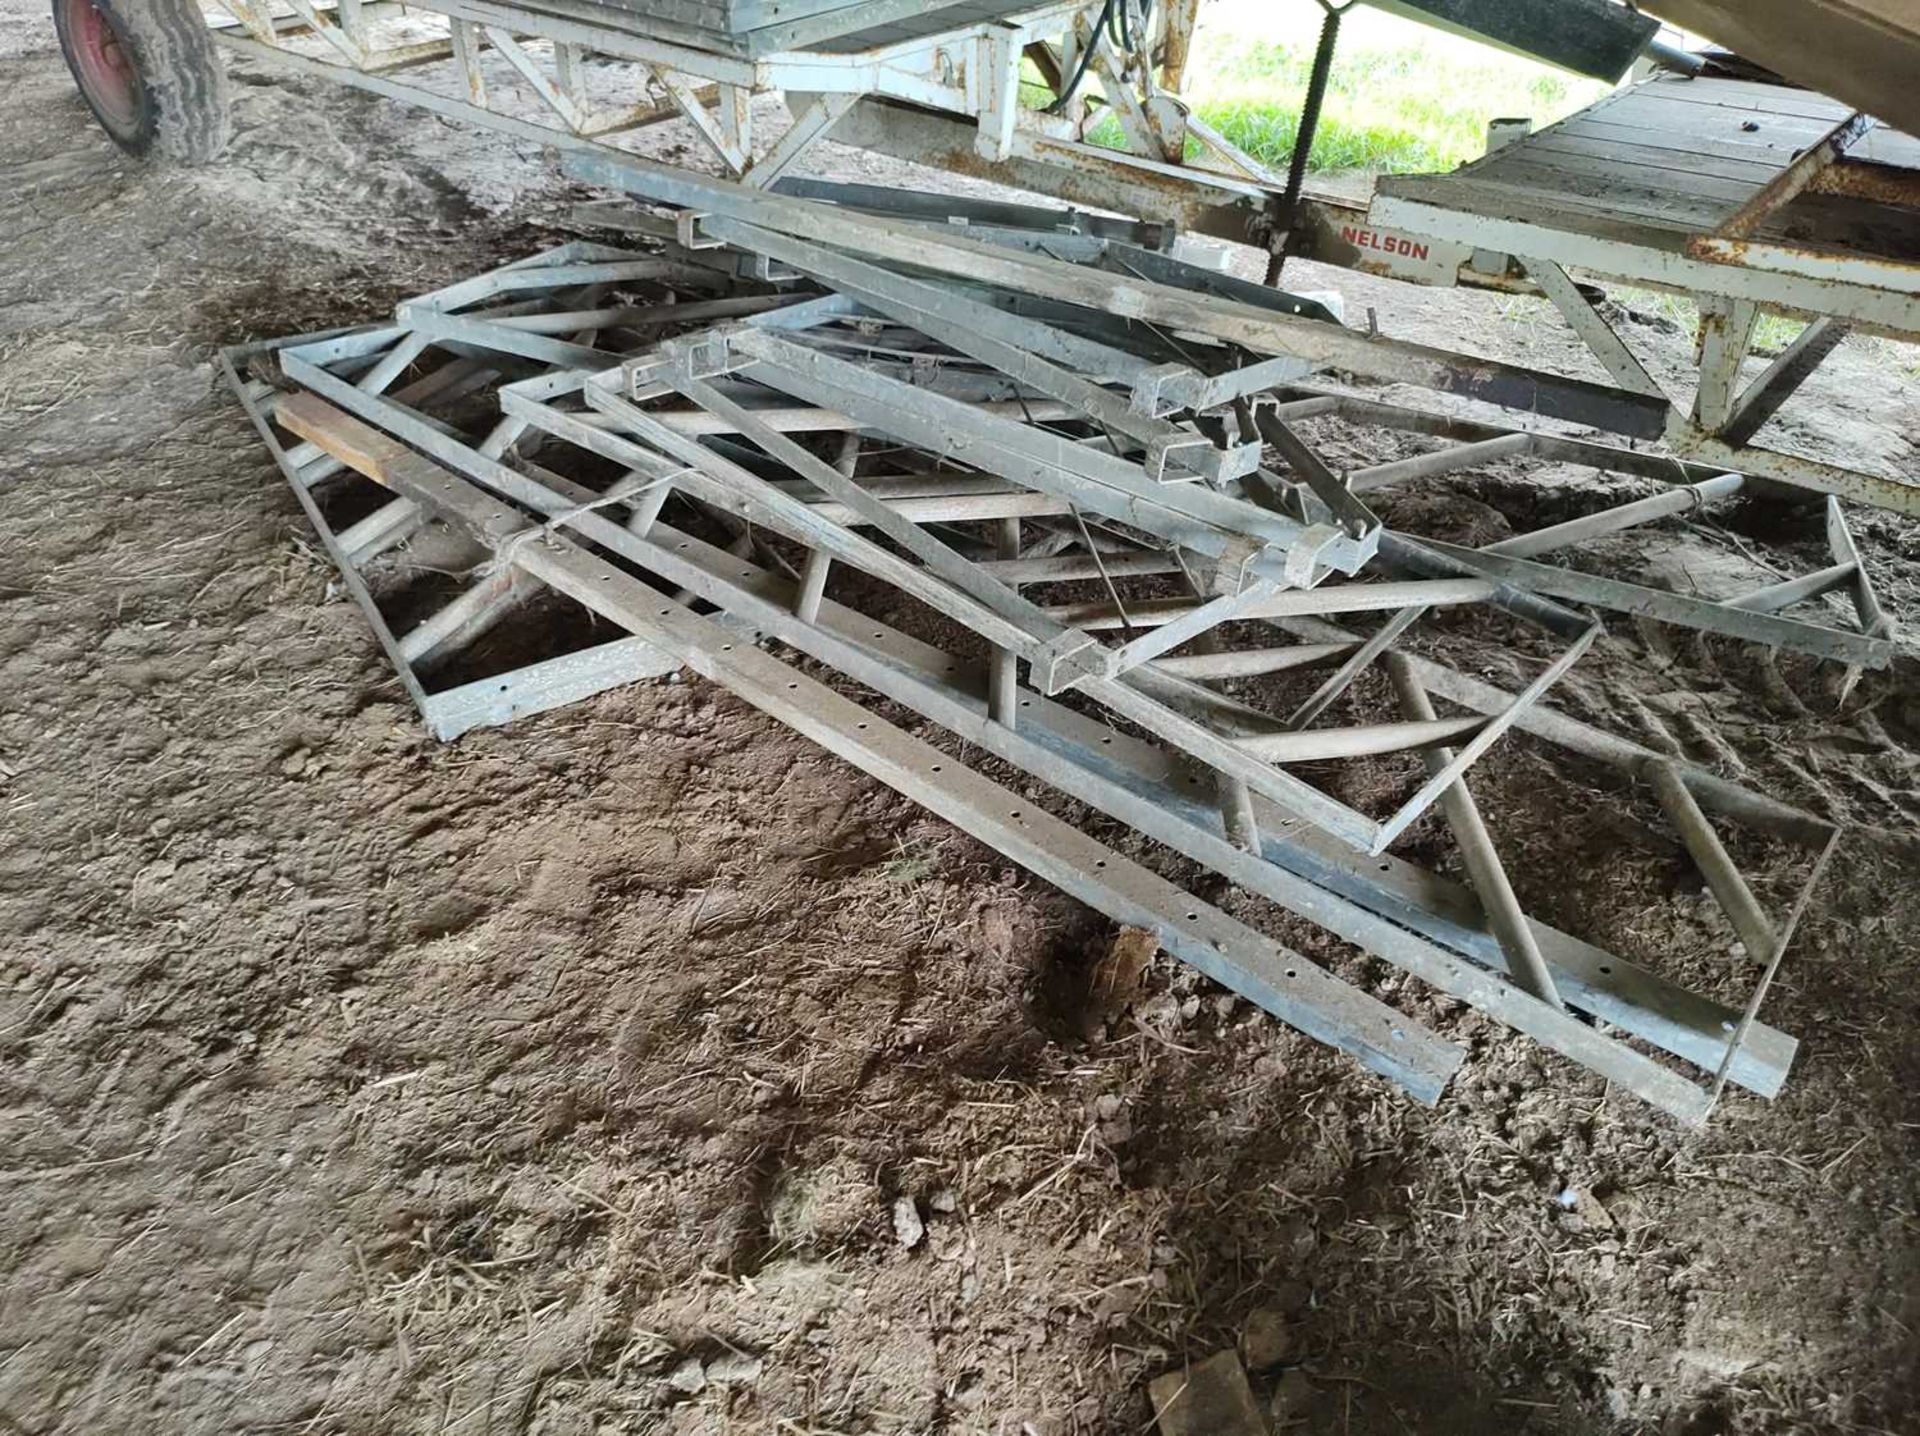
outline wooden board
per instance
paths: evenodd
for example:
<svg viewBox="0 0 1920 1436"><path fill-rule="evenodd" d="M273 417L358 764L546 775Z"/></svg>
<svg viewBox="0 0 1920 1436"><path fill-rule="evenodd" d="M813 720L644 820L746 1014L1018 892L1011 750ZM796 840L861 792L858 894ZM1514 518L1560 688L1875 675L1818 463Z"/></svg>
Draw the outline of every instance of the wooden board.
<svg viewBox="0 0 1920 1436"><path fill-rule="evenodd" d="M1692 236L1714 232L1803 152L1853 112L1843 103L1808 91L1733 79L1663 76L1608 96L1584 111L1467 164L1450 175L1382 179L1377 192L1462 212L1479 213L1582 235L1631 240L1658 249L1675 250ZM1830 204L1831 216L1804 199L1797 209L1765 222L1759 235L1798 236L1832 244L1848 243L1849 215ZM1878 151L1905 157L1920 150L1902 135L1879 140Z"/></svg>

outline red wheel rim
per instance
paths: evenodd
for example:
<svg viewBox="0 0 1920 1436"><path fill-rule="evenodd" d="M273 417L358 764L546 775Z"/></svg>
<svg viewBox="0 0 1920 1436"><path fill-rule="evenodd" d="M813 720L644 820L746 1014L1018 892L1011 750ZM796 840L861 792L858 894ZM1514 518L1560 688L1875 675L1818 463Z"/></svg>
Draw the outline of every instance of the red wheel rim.
<svg viewBox="0 0 1920 1436"><path fill-rule="evenodd" d="M127 129L133 126L140 115L142 96L139 78L115 28L94 0L61 0L77 79L90 100L110 123Z"/></svg>

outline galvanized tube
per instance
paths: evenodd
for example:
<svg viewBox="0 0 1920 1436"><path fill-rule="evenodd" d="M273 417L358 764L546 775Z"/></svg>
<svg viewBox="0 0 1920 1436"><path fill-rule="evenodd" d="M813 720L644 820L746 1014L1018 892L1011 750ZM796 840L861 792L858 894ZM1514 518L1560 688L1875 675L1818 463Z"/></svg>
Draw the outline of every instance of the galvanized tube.
<svg viewBox="0 0 1920 1436"><path fill-rule="evenodd" d="M1443 744L1451 739L1468 736L1485 727L1489 719L1478 715L1470 717L1351 726L1337 729L1256 734L1234 737L1234 744L1250 754L1275 763L1302 762L1373 755Z"/></svg>
<svg viewBox="0 0 1920 1436"><path fill-rule="evenodd" d="M1349 652L1354 645L1343 643L1309 643L1277 648L1170 656L1155 660L1149 667L1170 676L1205 681L1264 675L1322 662Z"/></svg>
<svg viewBox="0 0 1920 1436"><path fill-rule="evenodd" d="M1473 889L1479 897L1490 928L1508 961L1509 971L1515 982L1535 997L1561 1011L1567 1010L1475 802L1463 778L1452 783L1440 796L1441 807L1460 851ZM1437 715L1413 668L1403 654L1388 653L1383 662L1407 718L1419 722L1433 722ZM1444 748L1429 751L1422 757L1430 774L1444 770L1453 758Z"/></svg>
<svg viewBox="0 0 1920 1436"><path fill-rule="evenodd" d="M1833 590L1853 583L1859 570L1855 562L1842 562L1803 576L1774 584L1725 601L1725 606L1751 612L1776 613Z"/></svg>
<svg viewBox="0 0 1920 1436"><path fill-rule="evenodd" d="M1010 560L990 559L977 565L984 571L1010 584L1094 580L1111 577L1172 574L1181 572L1180 562L1172 554L1160 552L1114 553L1097 559L1089 555L1068 555L1041 557L1024 557Z"/></svg>
<svg viewBox="0 0 1920 1436"><path fill-rule="evenodd" d="M832 561L830 554L820 549L810 549L804 562L794 606L794 615L803 622L811 624L817 621L821 602Z"/></svg>
<svg viewBox="0 0 1920 1436"><path fill-rule="evenodd" d="M1833 826L1816 815L1721 778L1699 767L1681 769L1685 784L1698 800L1724 815L1807 847L1825 844ZM1645 763L1663 757L1650 749L1541 704L1533 704L1518 717L1514 727L1632 774ZM1505 711L1513 703L1513 693L1433 661L1407 655L1424 688L1450 701L1490 715ZM1358 636L1322 619L1279 619L1278 628L1312 642L1361 642Z"/></svg>
<svg viewBox="0 0 1920 1436"><path fill-rule="evenodd" d="M1767 961L1775 949L1776 938L1769 919L1688 788L1674 764L1658 759L1647 763L1644 769L1661 803L1750 956L1757 961Z"/></svg>
<svg viewBox="0 0 1920 1436"><path fill-rule="evenodd" d="M1514 432L1483 440L1457 445L1354 471L1347 478L1352 492L1363 492L1405 480L1433 476L1501 458L1527 453L1533 448L1534 436L1527 432Z"/></svg>
<svg viewBox="0 0 1920 1436"><path fill-rule="evenodd" d="M1737 493L1746 482L1742 474L1730 473L1697 483L1672 488L1647 498L1597 512L1483 546L1480 552L1511 557L1534 557L1701 506L1710 501Z"/></svg>

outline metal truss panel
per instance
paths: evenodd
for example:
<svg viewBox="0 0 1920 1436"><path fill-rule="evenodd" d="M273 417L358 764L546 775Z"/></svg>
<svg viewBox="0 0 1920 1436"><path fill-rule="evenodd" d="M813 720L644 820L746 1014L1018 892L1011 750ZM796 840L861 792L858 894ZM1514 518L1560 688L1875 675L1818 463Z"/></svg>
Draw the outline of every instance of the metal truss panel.
<svg viewBox="0 0 1920 1436"><path fill-rule="evenodd" d="M1149 928L1169 951L1298 1028L1355 1058L1428 1104L1436 1102L1465 1052L1252 930L819 682L746 642L557 533L546 542L515 549L515 558L541 579L890 785L1117 921ZM452 472L310 395L278 406L278 421L318 441L394 491L427 506L497 551L525 529L524 515Z"/></svg>

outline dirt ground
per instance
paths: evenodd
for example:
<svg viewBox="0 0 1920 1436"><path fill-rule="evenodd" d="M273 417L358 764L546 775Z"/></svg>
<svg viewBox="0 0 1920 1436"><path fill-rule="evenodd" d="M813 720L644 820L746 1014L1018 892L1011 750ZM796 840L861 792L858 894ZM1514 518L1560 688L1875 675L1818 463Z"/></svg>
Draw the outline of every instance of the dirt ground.
<svg viewBox="0 0 1920 1436"><path fill-rule="evenodd" d="M1915 898L1920 696L1905 660L1835 708L1831 671L1622 623L1565 689L1568 706L1857 825L1803 927L1767 1014L1804 1044L1779 1101L1738 1096L1696 1137L1457 1006L1423 996L1305 925L1216 886L1207 893L1471 1047L1472 1061L1434 1111L1160 958L1131 1017L1089 1037L1064 1029L1047 996L1106 942L1105 923L718 690L662 680L442 746L426 738L209 359L220 344L373 318L399 298L549 242L567 192L533 150L342 91L237 72L236 140L221 164L189 173L127 163L89 122L33 0L0 8L0 947L0 1432L1140 1433L1147 1378L1263 1329L1277 1427L1307 1433L1920 1432L1920 901ZM1484 797L1522 852L1521 896L1564 926L1730 995L1754 978L1643 800L1601 791L1546 750L1516 740L1485 761ZM1852 340L1816 379L1803 445L1920 473L1916 355ZM1536 361L1569 354L1538 306L1395 288L1305 266L1290 281L1378 307L1388 331ZM1803 533L1746 520L1681 533L1660 563L1816 562ZM1896 617L1920 618L1920 539L1907 522L1862 516L1865 558ZM1549 500L1496 467L1444 487L1496 526ZM1777 909L1805 873L1805 854L1743 848ZM1639 337L1672 370L1688 337L1650 313Z"/></svg>

